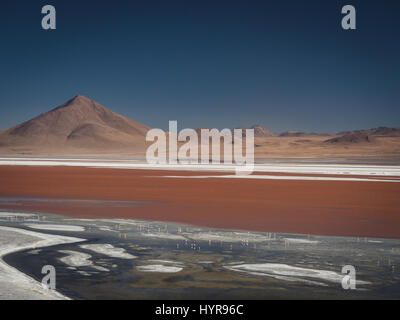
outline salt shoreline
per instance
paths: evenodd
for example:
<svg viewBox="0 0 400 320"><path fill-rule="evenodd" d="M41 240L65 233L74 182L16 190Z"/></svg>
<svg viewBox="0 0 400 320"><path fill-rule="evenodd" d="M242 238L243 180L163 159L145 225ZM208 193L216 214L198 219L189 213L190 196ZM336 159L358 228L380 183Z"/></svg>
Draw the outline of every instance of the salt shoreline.
<svg viewBox="0 0 400 320"><path fill-rule="evenodd" d="M238 166L225 164L180 164L176 165L172 164L149 164L145 162L139 162L131 160L119 160L85 159L45 158L8 158L0 158L0 166L63 166L101 168L128 169L153 170L191 171L230 172L234 171ZM275 172L292 173L315 174L361 175L392 176L400 176L400 166L396 165L374 165L352 164L323 164L317 163L313 164L295 163L278 162L265 164L255 163L253 172Z"/></svg>
<svg viewBox="0 0 400 320"><path fill-rule="evenodd" d="M2 299L23 300L40 300L44 299L55 300L65 300L70 298L54 290L47 290L43 288L41 283L7 264L3 259L3 257L9 254L30 249L34 249L58 245L85 241L85 239L63 236L46 234L10 227L0 226L0 231L9 233L20 234L38 239L35 242L30 241L19 244L5 244L0 243L0 282L2 287L6 289L8 296L2 296Z"/></svg>

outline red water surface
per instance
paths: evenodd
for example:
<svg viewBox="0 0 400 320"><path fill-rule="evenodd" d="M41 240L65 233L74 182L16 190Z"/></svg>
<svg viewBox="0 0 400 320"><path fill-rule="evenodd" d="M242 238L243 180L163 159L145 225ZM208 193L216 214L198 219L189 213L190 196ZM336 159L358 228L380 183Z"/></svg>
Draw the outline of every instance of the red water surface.
<svg viewBox="0 0 400 320"><path fill-rule="evenodd" d="M165 178L164 176L189 175L215 175L219 173L152 170L138 170L67 167L0 166L0 197L23 197L107 200L144 200L148 205L129 207L64 205L59 201L48 201L32 202L23 206L25 210L62 214L67 216L85 218L128 218L178 222L211 227L269 232L297 233L306 234L400 238L400 183L380 182L275 180L241 179L221 179L217 178L197 179ZM22 209L18 206L0 204L1 208Z"/></svg>

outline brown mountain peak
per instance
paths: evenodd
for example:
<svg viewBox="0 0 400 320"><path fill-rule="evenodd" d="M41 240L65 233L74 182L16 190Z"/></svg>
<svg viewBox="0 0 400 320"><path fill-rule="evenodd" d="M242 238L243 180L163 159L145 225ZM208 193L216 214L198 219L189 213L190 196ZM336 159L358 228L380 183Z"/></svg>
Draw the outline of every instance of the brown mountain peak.
<svg viewBox="0 0 400 320"><path fill-rule="evenodd" d="M95 102L95 101L83 95L78 94L78 95L75 96L67 102L68 104L68 102L72 104L79 103L88 103Z"/></svg>
<svg viewBox="0 0 400 320"><path fill-rule="evenodd" d="M77 95L63 104L49 111L50 112L68 107L81 108L87 107L91 107L93 109L99 108L100 106L100 109L108 109L98 103L98 102L83 95Z"/></svg>
<svg viewBox="0 0 400 320"><path fill-rule="evenodd" d="M133 120L113 112L100 104L94 100L82 95L78 95L59 106L34 118L9 129L0 138L0 144L12 146L32 146L60 148L70 147L81 148L112 148L118 146L131 146L140 144L144 144L146 132L148 131L148 127Z"/></svg>

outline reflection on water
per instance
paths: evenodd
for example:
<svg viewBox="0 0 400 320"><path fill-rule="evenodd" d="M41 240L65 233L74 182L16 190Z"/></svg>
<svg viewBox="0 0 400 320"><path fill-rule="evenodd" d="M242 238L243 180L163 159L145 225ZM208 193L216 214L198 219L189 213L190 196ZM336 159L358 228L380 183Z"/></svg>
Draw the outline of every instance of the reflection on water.
<svg viewBox="0 0 400 320"><path fill-rule="evenodd" d="M67 244L24 251L7 255L5 261L38 280L42 277L41 266L48 264L55 265L57 272L57 288L64 294L73 298L92 299L236 299L334 298L343 299L352 298L400 298L400 239L382 239L316 236L249 232L200 228L178 224L124 219L73 219L47 214L19 214L17 219L11 219L13 213L0 213L0 225L22 228L42 233L78 237L88 240L82 243ZM348 291L342 289L341 282L343 278L342 269L343 265L353 265L356 270L357 289Z"/></svg>

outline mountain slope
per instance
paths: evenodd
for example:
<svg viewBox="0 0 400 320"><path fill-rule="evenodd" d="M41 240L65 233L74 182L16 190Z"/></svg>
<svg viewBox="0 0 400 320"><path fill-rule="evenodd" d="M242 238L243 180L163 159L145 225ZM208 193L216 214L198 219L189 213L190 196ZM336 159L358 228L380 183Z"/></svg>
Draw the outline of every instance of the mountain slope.
<svg viewBox="0 0 400 320"><path fill-rule="evenodd" d="M400 128L379 127L377 128L359 130L347 131L339 132L337 137L331 138L323 142L329 143L338 144L348 144L367 143L376 142L376 137L388 137L386 138L395 137L400 137Z"/></svg>
<svg viewBox="0 0 400 320"><path fill-rule="evenodd" d="M360 134L371 135L376 136L395 137L399 137L400 135L400 128L386 127L379 127L377 128L367 129L361 130L345 131L337 133L337 135Z"/></svg>
<svg viewBox="0 0 400 320"><path fill-rule="evenodd" d="M330 139L324 141L325 143L342 144L349 144L366 143L370 143L375 141L371 136L365 133L348 133L350 134L345 134L341 136Z"/></svg>
<svg viewBox="0 0 400 320"><path fill-rule="evenodd" d="M258 125L255 125L250 128L253 129L254 129L254 136L257 137L273 137L277 135L268 129L262 126Z"/></svg>
<svg viewBox="0 0 400 320"><path fill-rule="evenodd" d="M254 137L273 137L277 136L277 135L268 129L260 125L254 125L248 129L254 129ZM238 129L242 129L242 136L245 137L246 135L245 131L244 130L249 128L236 128ZM232 131L233 133L233 130Z"/></svg>
<svg viewBox="0 0 400 320"><path fill-rule="evenodd" d="M64 104L32 119L0 133L0 145L16 148L30 148L48 150L60 151L64 148L87 149L93 150L106 148L111 149L133 146L144 146L146 133L149 128L140 123L113 112L95 101L84 96L78 95Z"/></svg>

